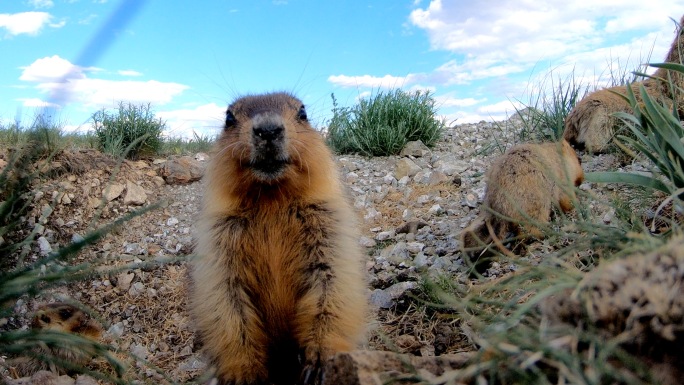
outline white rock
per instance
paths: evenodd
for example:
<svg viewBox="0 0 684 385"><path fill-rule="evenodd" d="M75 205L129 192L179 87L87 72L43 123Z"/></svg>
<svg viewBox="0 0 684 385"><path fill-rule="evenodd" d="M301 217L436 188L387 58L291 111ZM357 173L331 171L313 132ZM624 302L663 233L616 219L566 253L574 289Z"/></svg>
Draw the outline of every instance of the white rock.
<svg viewBox="0 0 684 385"><path fill-rule="evenodd" d="M126 194L124 197L124 204L129 205L142 205L147 201L147 196L144 189L140 186L130 181L127 181L126 188Z"/></svg>
<svg viewBox="0 0 684 385"><path fill-rule="evenodd" d="M106 201L110 202L117 198L121 195L125 188L125 186L121 184L117 183L114 183L107 185L103 190L102 194Z"/></svg>
<svg viewBox="0 0 684 385"><path fill-rule="evenodd" d="M396 168L396 173L395 171L396 178L400 179L406 176L412 177L416 175L421 169L415 162L408 158L402 158L397 161Z"/></svg>
<svg viewBox="0 0 684 385"><path fill-rule="evenodd" d="M417 254L421 252L424 248L426 244L419 242L409 242L406 244L408 252L412 254Z"/></svg>
<svg viewBox="0 0 684 385"><path fill-rule="evenodd" d="M48 240L43 236L42 236L37 239L40 250L41 256L45 256L52 252L53 250Z"/></svg>

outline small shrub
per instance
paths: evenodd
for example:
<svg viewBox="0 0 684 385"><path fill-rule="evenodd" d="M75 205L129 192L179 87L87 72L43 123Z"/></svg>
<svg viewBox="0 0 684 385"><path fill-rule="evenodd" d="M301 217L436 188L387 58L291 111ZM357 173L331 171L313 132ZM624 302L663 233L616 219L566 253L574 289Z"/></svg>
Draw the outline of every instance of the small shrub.
<svg viewBox="0 0 684 385"><path fill-rule="evenodd" d="M351 108L341 108L337 106L337 102L333 94L333 117L329 124L327 143L338 153L358 153L369 156L382 156L398 154L407 142L420 140L427 146L431 147L440 139L445 123L437 118L435 102L430 92L417 91L412 93L397 89L389 92L379 92L367 99L361 99L357 105Z"/></svg>
<svg viewBox="0 0 684 385"><path fill-rule="evenodd" d="M136 105L129 103L120 102L117 113L111 114L104 109L93 114L92 119L95 132L98 138L100 149L104 152L120 157L124 156L133 159L152 156L158 154L162 145L161 135L166 126L165 122L155 117L150 104Z"/></svg>

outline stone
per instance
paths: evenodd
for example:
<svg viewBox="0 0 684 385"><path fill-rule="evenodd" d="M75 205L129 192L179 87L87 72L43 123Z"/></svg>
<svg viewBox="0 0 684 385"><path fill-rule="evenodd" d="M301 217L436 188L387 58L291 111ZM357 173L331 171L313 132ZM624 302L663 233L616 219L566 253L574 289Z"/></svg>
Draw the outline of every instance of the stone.
<svg viewBox="0 0 684 385"><path fill-rule="evenodd" d="M409 221L404 224L396 229L396 233L398 234L405 233L417 233L418 230L423 227L428 226L428 223L424 221Z"/></svg>
<svg viewBox="0 0 684 385"><path fill-rule="evenodd" d="M129 205L143 205L147 200L147 195L144 189L140 186L130 181L127 181L126 188L126 193L124 197L124 204Z"/></svg>
<svg viewBox="0 0 684 385"><path fill-rule="evenodd" d="M353 172L350 172L346 174L345 179L347 183L355 183L358 181L359 177L357 173Z"/></svg>
<svg viewBox="0 0 684 385"><path fill-rule="evenodd" d="M186 184L198 181L202 178L204 171L204 165L189 155L177 158L168 160L161 166L160 171L161 176L163 177L167 184Z"/></svg>
<svg viewBox="0 0 684 385"><path fill-rule="evenodd" d="M73 385L98 385L98 382L93 378L89 376L85 375L78 375L76 378L75 384Z"/></svg>
<svg viewBox="0 0 684 385"><path fill-rule="evenodd" d="M108 331L107 329L107 335L108 333L111 337L116 339L122 337L124 333L125 327L123 323L122 322L118 322L109 327Z"/></svg>
<svg viewBox="0 0 684 385"><path fill-rule="evenodd" d="M20 378L15 380L9 379L7 381L7 385L74 385L75 382L74 379L66 375L60 376L55 373L46 370L42 370L35 373L30 377Z"/></svg>
<svg viewBox="0 0 684 385"><path fill-rule="evenodd" d="M430 149L421 141L420 140L416 141L408 141L401 151L399 156L403 156L424 157L429 156L431 153Z"/></svg>
<svg viewBox="0 0 684 385"><path fill-rule="evenodd" d="M403 377L410 376L419 373L426 383L443 383L437 379L447 371L451 371L465 367L473 356L473 353L461 353L446 355L442 355L438 357L423 357L384 351L356 350L358 351L344 352L335 354L325 365L324 374L321 385L351 384L356 385L379 385L391 383L404 383L400 381L393 381Z"/></svg>
<svg viewBox="0 0 684 385"><path fill-rule="evenodd" d="M364 247L371 248L376 246L377 244L377 242L369 237L363 236L359 238L359 244Z"/></svg>
<svg viewBox="0 0 684 385"><path fill-rule="evenodd" d="M466 194L463 200L462 205L467 206L471 208L477 208L478 206L478 199L476 195L471 193L467 194Z"/></svg>
<svg viewBox="0 0 684 385"><path fill-rule="evenodd" d="M416 282L409 281L397 283L385 289L375 289L371 294L370 301L373 306L384 309L388 309L392 307L398 299L408 291L415 289L418 285Z"/></svg>
<svg viewBox="0 0 684 385"><path fill-rule="evenodd" d="M123 291L127 291L131 288L131 284L136 275L132 272L123 272L117 275L117 284L116 286Z"/></svg>
<svg viewBox="0 0 684 385"><path fill-rule="evenodd" d="M40 252L42 256L46 256L53 251L53 250L48 240L43 236L42 236L37 239L40 250Z"/></svg>
<svg viewBox="0 0 684 385"><path fill-rule="evenodd" d="M434 168L448 176L452 176L456 174L461 174L469 168L471 167L468 162L462 160L450 159L441 159L434 163Z"/></svg>
<svg viewBox="0 0 684 385"><path fill-rule="evenodd" d="M402 158L397 161L396 166L395 177L400 180L405 176L412 177L416 175L421 169L414 161L408 158Z"/></svg>
<svg viewBox="0 0 684 385"><path fill-rule="evenodd" d="M406 245L407 249L409 253L414 255L419 253L424 249L425 245L424 243L418 242L408 242Z"/></svg>
<svg viewBox="0 0 684 385"><path fill-rule="evenodd" d="M110 202L119 197L123 192L125 188L126 187L122 184L116 183L112 183L108 185L103 189L102 197L103 196L107 202Z"/></svg>

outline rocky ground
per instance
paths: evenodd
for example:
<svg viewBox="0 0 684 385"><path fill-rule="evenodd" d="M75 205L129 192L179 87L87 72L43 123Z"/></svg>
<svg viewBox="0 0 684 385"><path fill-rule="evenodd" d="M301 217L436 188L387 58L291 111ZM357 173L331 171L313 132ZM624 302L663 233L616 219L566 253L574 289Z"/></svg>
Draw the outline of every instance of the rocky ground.
<svg viewBox="0 0 684 385"><path fill-rule="evenodd" d="M38 260L55 249L81 237L89 231L124 215L152 204L159 207L129 221L80 254L77 262L89 262L115 269L145 263L130 270L117 270L54 290L35 300L23 297L15 305L17 317L0 320L2 329L27 328L29 316L40 303L70 298L83 302L97 313L106 330L105 339L116 347L123 360L131 354L145 359L150 365L137 364L130 367L128 376L157 383L163 379L162 373L177 381L186 381L201 373L204 366L186 309L187 276L184 256L192 250L192 233L201 198L201 182L191 182L200 173L191 167L206 164L206 154L179 162L165 159L118 163L94 151L73 151L52 164L58 176L37 187L33 193L32 212L26 219L25 231L37 231L38 237L28 251L31 258ZM360 241L368 253L369 296L375 310L369 333L369 348L381 350L394 350L424 357L476 349L460 329L458 315L444 317L427 311L410 293L420 292L424 278L444 279L466 286L479 284L468 277L459 249L458 235L479 212L485 188L483 174L494 157L515 143L521 120L513 118L507 122L464 124L448 128L442 141L432 150L417 146L401 156L370 158L355 156L338 156L341 173L351 192L362 226L363 235ZM583 167L587 171L619 168L615 155L590 156L582 155ZM494 264L484 274L487 279L495 279L516 270L516 263ZM552 252L555 246L538 241L524 258L528 262ZM610 206L596 203L590 207L604 223L610 223L615 214ZM611 195L612 189L585 183L580 189L599 198ZM642 171L641 164L629 164L626 169ZM178 167L181 173L177 180L170 176Z"/></svg>

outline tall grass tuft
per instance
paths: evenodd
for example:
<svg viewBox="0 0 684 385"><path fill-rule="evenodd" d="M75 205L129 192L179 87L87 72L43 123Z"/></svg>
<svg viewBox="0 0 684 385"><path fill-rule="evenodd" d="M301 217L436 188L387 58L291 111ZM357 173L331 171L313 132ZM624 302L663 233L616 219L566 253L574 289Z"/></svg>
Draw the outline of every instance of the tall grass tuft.
<svg viewBox="0 0 684 385"><path fill-rule="evenodd" d="M521 142L532 141L544 142L560 140L563 136L566 117L574 107L589 91L589 87L578 82L572 71L566 78L555 78L551 72L548 76L550 87L545 84L547 80L531 92L529 102L521 109L516 108L516 114L523 120L523 127L520 133Z"/></svg>
<svg viewBox="0 0 684 385"><path fill-rule="evenodd" d="M409 92L398 89L385 92L381 91L370 97L362 99L354 107L348 108L339 107L333 94L333 117L329 123L327 140L329 145L338 153L357 153L368 156L382 156L398 154L407 142L420 140L426 145L431 147L440 139L445 123L436 116L436 104L430 93L421 91Z"/></svg>
<svg viewBox="0 0 684 385"><path fill-rule="evenodd" d="M160 152L162 145L162 133L166 126L165 122L155 116L150 104L135 105L131 103L120 102L116 113L110 113L103 109L92 115L94 129L99 141L100 149L104 152L119 157L126 156L133 159L154 156ZM125 148L137 141L137 142L126 155Z"/></svg>
<svg viewBox="0 0 684 385"><path fill-rule="evenodd" d="M214 136L198 134L197 132L193 131L193 137L188 139L177 137L164 139L161 152L163 154L177 155L194 154L200 152L208 152L211 148L215 140Z"/></svg>

